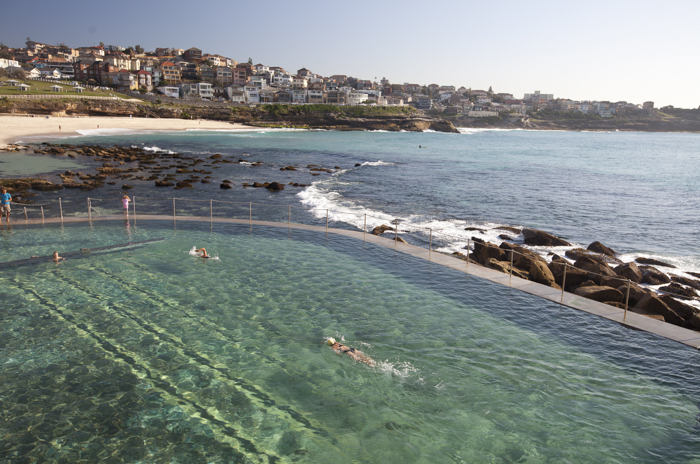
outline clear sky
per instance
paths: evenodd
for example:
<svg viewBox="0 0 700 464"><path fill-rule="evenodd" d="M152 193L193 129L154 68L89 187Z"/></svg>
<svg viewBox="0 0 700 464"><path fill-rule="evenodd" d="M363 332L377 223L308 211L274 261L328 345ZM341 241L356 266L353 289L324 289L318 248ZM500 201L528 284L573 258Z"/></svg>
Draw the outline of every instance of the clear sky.
<svg viewBox="0 0 700 464"><path fill-rule="evenodd" d="M305 67L320 75L345 74L364 79L387 78L393 83L437 84L513 93L517 99L535 90L577 100L624 100L638 104L651 99L659 107L667 105L690 108L700 107L700 0L610 0L566 1L562 0L440 1L387 1L323 2L315 0L277 1L170 0L166 1L130 0L107 2L96 0L6 0L0 11L0 42L13 47L23 46L26 38L51 44L63 42L73 47L103 43L125 46L141 45L148 51L157 47L196 48L242 61L248 60L293 71Z"/></svg>

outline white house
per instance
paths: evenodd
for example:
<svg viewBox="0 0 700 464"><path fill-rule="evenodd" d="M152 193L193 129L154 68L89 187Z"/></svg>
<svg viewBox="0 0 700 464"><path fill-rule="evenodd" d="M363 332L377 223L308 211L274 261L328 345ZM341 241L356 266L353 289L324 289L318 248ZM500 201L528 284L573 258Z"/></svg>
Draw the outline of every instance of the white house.
<svg viewBox="0 0 700 464"><path fill-rule="evenodd" d="M485 117L498 116L499 113L495 111L477 110L470 110L468 113L468 117L474 117L476 118L481 117Z"/></svg>
<svg viewBox="0 0 700 464"><path fill-rule="evenodd" d="M308 86L308 82L306 78L298 76L294 76L292 79L291 87L297 89L306 89Z"/></svg>
<svg viewBox="0 0 700 464"><path fill-rule="evenodd" d="M0 58L0 68L16 67L20 67L19 61Z"/></svg>
<svg viewBox="0 0 700 464"><path fill-rule="evenodd" d="M248 84L244 86L243 91L246 97L246 101L249 103L260 103L259 90L256 86Z"/></svg>
<svg viewBox="0 0 700 464"><path fill-rule="evenodd" d="M352 106L355 105L359 105L368 100L368 95L364 93L361 93L356 91L352 91L348 93L348 105Z"/></svg>
<svg viewBox="0 0 700 464"><path fill-rule="evenodd" d="M248 83L248 85L252 85L258 88L259 89L266 89L267 87L267 82L264 76L260 75L252 75Z"/></svg>
<svg viewBox="0 0 700 464"><path fill-rule="evenodd" d="M51 68L44 68L40 70L41 77L49 79L60 79L61 77L61 73L59 70Z"/></svg>
<svg viewBox="0 0 700 464"><path fill-rule="evenodd" d="M159 92L164 95L173 98L179 98L179 88L174 86L163 86L157 88L158 92Z"/></svg>
<svg viewBox="0 0 700 464"><path fill-rule="evenodd" d="M296 89L292 90L292 94L293 92L292 99L293 103L298 103L302 104L307 102L307 92L309 92L305 89Z"/></svg>

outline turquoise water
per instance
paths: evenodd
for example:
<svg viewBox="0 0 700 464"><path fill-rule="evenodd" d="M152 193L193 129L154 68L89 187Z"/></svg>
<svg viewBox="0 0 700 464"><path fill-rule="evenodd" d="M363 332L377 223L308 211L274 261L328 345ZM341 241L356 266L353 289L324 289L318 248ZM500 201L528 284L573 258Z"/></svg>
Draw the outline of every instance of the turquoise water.
<svg viewBox="0 0 700 464"><path fill-rule="evenodd" d="M161 238L165 240L131 249L73 256L59 265L46 261L30 265L4 265L0 335L0 460L39 462L120 459L124 462L286 462L385 463L700 462L700 427L697 419L700 390L698 352L652 335L630 331L621 326L390 250L338 236L262 227L180 224L140 221L139 227L125 227L118 222L51 227L19 227L0 231L0 260L7 262L31 256ZM376 369L336 354L322 343L331 336L365 352L379 363ZM193 246L204 247L219 260L204 260L187 254Z"/></svg>

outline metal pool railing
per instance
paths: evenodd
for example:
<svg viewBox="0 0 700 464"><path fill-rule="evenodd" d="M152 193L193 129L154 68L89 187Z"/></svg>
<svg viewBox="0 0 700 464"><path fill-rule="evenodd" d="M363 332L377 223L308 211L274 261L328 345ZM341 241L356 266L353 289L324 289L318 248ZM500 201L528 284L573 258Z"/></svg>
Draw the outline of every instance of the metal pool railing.
<svg viewBox="0 0 700 464"><path fill-rule="evenodd" d="M177 222L178 217L197 218L203 221L208 219L212 227L216 216L253 222L255 214L264 216L264 221L288 224L289 228L294 224L300 224L324 227L328 234L331 213L357 216L358 229L362 229L363 238L367 238L368 218L376 223L391 223L395 226L388 229L394 232L394 249L401 243L408 243L399 236L400 220L393 220L347 210L334 210L318 208L306 208L294 205L272 204L249 202L240 202L210 199L206 200L187 198L139 198L132 196L130 203L130 210L127 212L108 205L119 205L119 200L113 199L87 198L87 205L81 205L72 199L68 205L60 197L55 201L38 204L22 205L25 222L30 221L29 212L32 212L32 222L39 219L58 218L63 222L65 212L72 217L84 217L89 221L106 219L121 210L125 217L128 215L135 225L138 218L146 219L150 216L156 215L163 216L163 212L168 211L170 202L173 221ZM465 242L464 238L430 228L412 226L405 228L404 233L414 234L418 241L427 242L428 259L432 261L432 252L444 253L435 250L434 242ZM629 308L630 290L634 282L624 277L599 274L589 270L577 268L564 259L561 263L564 268L562 277L560 302L564 301L567 275L571 269L578 269L587 273L587 277L595 276L612 281L620 281L620 287L625 286L624 299L625 319ZM512 286L513 271L518 269L514 265L516 255L524 257L528 255L512 249L500 249L510 258L501 269L488 268L508 273L508 285ZM471 258L471 252L475 247L472 238L466 238L465 253L451 253L465 261L466 270L470 265L484 267ZM658 293L686 300L689 296L667 291L659 291ZM101 205L99 210L94 204Z"/></svg>

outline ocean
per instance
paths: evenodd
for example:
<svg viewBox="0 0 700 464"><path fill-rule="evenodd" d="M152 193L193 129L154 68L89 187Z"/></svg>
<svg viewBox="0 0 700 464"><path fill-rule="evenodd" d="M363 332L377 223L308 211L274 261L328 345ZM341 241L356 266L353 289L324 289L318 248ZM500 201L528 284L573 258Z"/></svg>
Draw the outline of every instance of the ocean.
<svg viewBox="0 0 700 464"><path fill-rule="evenodd" d="M357 229L367 229L399 219L399 233L409 242L427 247L431 228L435 248L444 252L461 251L472 236L500 244L505 232L496 226L529 227L544 230L584 248L596 240L616 250L625 262L641 256L664 260L684 271L700 272L700 202L698 176L700 172L700 133L583 132L463 129L461 134L436 133L342 132L294 130L207 131L167 132L85 131L81 137L59 140L64 143L138 146L157 151L171 151L204 158L220 152L225 158L246 160L239 164L222 164L212 175L212 184L198 184L191 190L154 189L152 181L125 181L135 187L130 193L145 200L168 199L173 196L194 200L221 200L298 206L314 210L311 217L297 217L298 221L325 222L327 209L330 226ZM297 182L308 187L288 186L282 193L240 186L255 182ZM88 193L91 197L117 196L123 181L114 186ZM332 169L312 177L309 165ZM218 188L222 180L230 180L235 186L230 191ZM287 220L287 208L282 207L272 219ZM544 256L553 251L561 254L565 249L535 249ZM290 165L298 171L279 171ZM511 236L516 244L523 237ZM250 165L259 160L265 165Z"/></svg>

